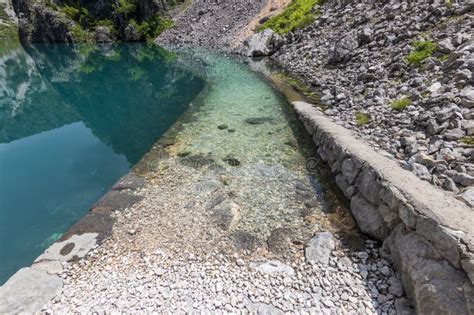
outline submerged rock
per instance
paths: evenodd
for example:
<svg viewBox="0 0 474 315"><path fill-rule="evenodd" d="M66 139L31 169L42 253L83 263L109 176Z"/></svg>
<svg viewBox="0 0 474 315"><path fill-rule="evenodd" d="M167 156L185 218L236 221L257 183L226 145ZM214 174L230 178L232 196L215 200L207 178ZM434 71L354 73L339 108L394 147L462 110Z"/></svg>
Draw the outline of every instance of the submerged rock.
<svg viewBox="0 0 474 315"><path fill-rule="evenodd" d="M291 241L290 236L291 230L286 228L277 228L272 231L267 241L267 244L268 248L272 253L277 254L285 254L288 250L289 252Z"/></svg>
<svg viewBox="0 0 474 315"><path fill-rule="evenodd" d="M245 122L248 124L255 125L264 124L264 123L273 121L273 118L269 117L258 117L256 118L251 118L245 119Z"/></svg>
<svg viewBox="0 0 474 315"><path fill-rule="evenodd" d="M226 162L231 166L238 166L242 163L239 160L231 156L229 156L225 158L222 160Z"/></svg>
<svg viewBox="0 0 474 315"><path fill-rule="evenodd" d="M335 248L335 243L334 236L329 232L322 232L315 235L310 241L307 246L305 250L305 254L306 258L310 263L315 264L319 263L325 265L329 264L329 259L332 252Z"/></svg>

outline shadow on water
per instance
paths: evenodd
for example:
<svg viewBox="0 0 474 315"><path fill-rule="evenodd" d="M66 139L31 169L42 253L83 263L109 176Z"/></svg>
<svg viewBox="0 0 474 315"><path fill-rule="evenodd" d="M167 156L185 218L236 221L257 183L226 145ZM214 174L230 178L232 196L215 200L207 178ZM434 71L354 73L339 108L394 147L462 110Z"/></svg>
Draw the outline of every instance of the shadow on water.
<svg viewBox="0 0 474 315"><path fill-rule="evenodd" d="M1 42L0 48L0 285L20 267L31 264L32 260L74 223L86 213L95 202L149 150L152 145L179 117L204 86L204 80L177 65L175 55L154 45L138 44L124 44L109 46L70 46L62 44L39 44L23 48L18 43Z"/></svg>

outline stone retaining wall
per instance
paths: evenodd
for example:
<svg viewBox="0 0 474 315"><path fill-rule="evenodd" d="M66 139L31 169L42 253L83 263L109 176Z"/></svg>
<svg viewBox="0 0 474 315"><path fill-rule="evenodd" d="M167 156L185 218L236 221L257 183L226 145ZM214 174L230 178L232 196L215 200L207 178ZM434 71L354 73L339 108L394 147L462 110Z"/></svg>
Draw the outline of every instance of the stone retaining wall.
<svg viewBox="0 0 474 315"><path fill-rule="evenodd" d="M407 294L420 314L474 314L474 210L447 193L421 180L411 173L401 168L397 162L375 151L364 142L355 138L349 131L333 122L312 105L304 102L292 102L295 108L317 147L321 158L329 164L337 185L350 201L351 211L363 232L383 241L383 254L392 260L403 281Z"/></svg>

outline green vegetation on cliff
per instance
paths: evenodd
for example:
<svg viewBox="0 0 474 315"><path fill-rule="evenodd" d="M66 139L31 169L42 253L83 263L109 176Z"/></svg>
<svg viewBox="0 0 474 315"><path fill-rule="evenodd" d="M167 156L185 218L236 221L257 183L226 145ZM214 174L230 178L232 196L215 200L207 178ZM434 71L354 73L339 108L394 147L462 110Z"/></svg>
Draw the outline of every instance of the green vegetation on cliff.
<svg viewBox="0 0 474 315"><path fill-rule="evenodd" d="M172 20L168 18L162 16L157 14L147 20L140 22L134 20L130 20L130 24L143 36L144 36L147 41L152 41L164 31L169 28L171 28L174 24Z"/></svg>
<svg viewBox="0 0 474 315"><path fill-rule="evenodd" d="M276 32L280 34L286 34L300 28L304 28L310 24L315 20L316 16L314 10L314 6L322 3L322 0L293 0L289 6L281 13L271 18L259 27L258 30L259 31L269 28Z"/></svg>
<svg viewBox="0 0 474 315"><path fill-rule="evenodd" d="M18 39L18 28L16 24L12 21L10 17L7 13L4 7L4 4L0 3L0 38Z"/></svg>

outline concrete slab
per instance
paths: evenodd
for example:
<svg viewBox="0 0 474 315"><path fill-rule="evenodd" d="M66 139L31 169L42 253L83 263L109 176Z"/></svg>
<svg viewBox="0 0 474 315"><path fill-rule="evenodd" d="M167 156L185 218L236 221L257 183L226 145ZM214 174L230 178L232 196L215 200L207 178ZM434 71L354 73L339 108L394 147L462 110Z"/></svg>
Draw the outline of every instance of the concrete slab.
<svg viewBox="0 0 474 315"><path fill-rule="evenodd" d="M42 307L56 295L62 287L62 280L56 275L51 275L44 271L28 267L21 269L8 280L0 289L0 314L15 314L22 313L31 314L40 311Z"/></svg>

